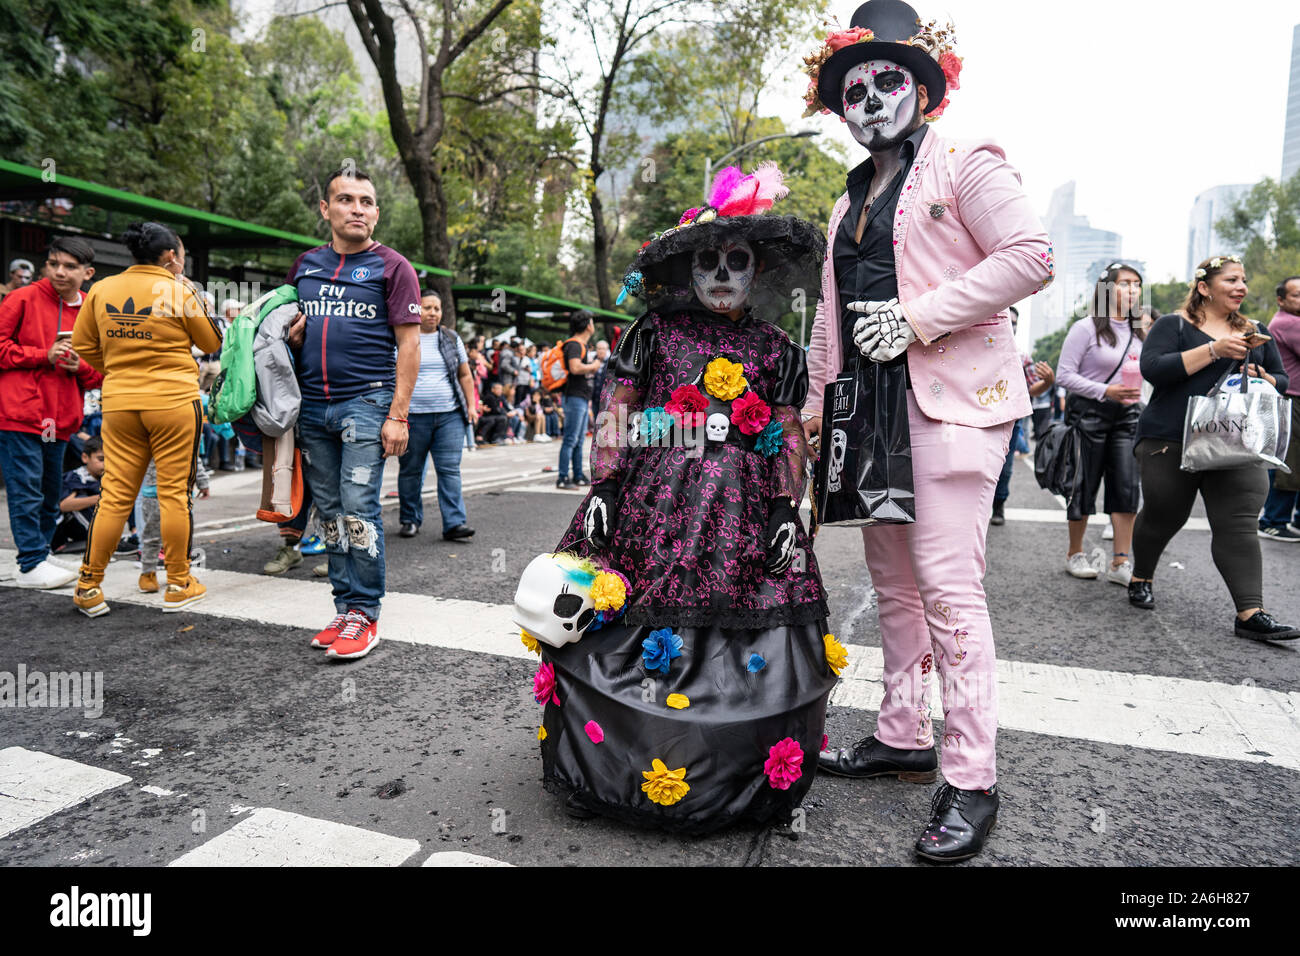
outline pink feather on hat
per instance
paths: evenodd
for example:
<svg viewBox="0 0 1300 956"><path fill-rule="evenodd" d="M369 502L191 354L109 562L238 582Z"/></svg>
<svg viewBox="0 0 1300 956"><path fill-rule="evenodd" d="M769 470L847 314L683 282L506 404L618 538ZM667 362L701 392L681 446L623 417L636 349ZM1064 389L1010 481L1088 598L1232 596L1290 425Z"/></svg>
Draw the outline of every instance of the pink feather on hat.
<svg viewBox="0 0 1300 956"><path fill-rule="evenodd" d="M726 167L715 180L709 198L710 205L717 209L719 216L751 215L764 212L771 208L775 200L783 198L790 192L784 184L784 176L775 163L768 161L760 164L750 176L742 176L736 167Z"/></svg>

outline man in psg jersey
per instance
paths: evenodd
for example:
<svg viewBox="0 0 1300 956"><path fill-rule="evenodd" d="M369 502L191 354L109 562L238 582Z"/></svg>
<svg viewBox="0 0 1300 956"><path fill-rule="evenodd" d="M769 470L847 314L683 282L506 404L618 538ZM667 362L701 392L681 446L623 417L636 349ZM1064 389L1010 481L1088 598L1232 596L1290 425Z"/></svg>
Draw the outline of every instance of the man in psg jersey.
<svg viewBox="0 0 1300 956"><path fill-rule="evenodd" d="M408 407L420 362L420 301L418 280L411 264L397 252L371 239L379 214L374 185L365 172L339 170L329 176L319 210L331 229L331 242L303 253L292 266L286 280L297 287L301 312L290 328L289 341L297 352L297 373L303 397L297 433L325 540L336 616L310 643L338 660L365 657L378 640L377 623L385 587L384 534L379 501L385 458L403 455L408 442Z"/></svg>

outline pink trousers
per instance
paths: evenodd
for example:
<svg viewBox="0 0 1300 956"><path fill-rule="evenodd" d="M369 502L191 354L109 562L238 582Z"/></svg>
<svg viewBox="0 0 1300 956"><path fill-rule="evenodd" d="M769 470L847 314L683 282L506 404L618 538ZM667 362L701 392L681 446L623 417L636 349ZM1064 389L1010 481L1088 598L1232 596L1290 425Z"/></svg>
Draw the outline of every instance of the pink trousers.
<svg viewBox="0 0 1300 956"><path fill-rule="evenodd" d="M945 723L940 764L945 781L961 789L986 789L996 783L995 743L997 722L995 652L984 587L986 531L995 487L1008 447L1013 423L979 429L927 419L908 393L916 515L915 524L863 527L866 561L877 596L883 647L885 696L881 706L875 737L883 743L900 749L927 749L934 744L929 708L932 689L940 682Z"/></svg>

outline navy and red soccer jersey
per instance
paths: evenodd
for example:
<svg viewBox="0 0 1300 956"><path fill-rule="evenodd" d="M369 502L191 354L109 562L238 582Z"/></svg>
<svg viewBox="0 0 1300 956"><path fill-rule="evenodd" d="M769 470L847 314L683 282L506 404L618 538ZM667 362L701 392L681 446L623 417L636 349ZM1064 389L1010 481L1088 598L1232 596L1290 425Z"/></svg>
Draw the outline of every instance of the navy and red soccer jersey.
<svg viewBox="0 0 1300 956"><path fill-rule="evenodd" d="M304 400L347 400L376 389L396 387L396 340L392 326L419 323L420 296L418 281L412 265L397 252L377 242L361 253L338 254L328 243L303 253L294 263L285 279L298 289L300 310L306 317L305 341L298 358L297 370Z"/></svg>

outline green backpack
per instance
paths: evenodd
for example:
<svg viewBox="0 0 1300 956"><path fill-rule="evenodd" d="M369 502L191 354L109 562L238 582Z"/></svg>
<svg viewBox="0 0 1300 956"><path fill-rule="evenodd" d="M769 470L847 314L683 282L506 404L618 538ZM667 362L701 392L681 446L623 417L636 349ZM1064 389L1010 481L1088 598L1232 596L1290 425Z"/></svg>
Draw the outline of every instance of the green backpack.
<svg viewBox="0 0 1300 956"><path fill-rule="evenodd" d="M258 398L253 349L256 333L263 318L275 308L298 299L296 286L287 284L273 289L245 307L225 331L221 355L221 370L212 387L208 411L209 419L214 424L235 422L249 413Z"/></svg>

